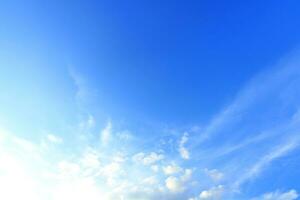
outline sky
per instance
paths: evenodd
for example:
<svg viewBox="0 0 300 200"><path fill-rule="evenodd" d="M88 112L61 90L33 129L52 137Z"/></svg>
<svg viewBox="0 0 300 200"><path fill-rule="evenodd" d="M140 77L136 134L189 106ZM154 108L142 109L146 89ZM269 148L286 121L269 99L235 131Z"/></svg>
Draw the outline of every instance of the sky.
<svg viewBox="0 0 300 200"><path fill-rule="evenodd" d="M295 0L239 1L235 0L219 1L206 0L176 1L164 0L140 1L136 0L98 1L90 0L40 1L2 0L0 7L0 199L11 200L29 199L34 200L245 200L295 200L300 199L300 34L300 2Z"/></svg>

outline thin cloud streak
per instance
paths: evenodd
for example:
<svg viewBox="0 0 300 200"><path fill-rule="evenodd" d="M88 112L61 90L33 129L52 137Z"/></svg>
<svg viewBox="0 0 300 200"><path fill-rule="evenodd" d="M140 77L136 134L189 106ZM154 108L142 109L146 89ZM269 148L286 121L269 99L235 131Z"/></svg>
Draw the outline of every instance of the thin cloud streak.
<svg viewBox="0 0 300 200"><path fill-rule="evenodd" d="M250 179L254 178L260 174L263 170L263 169L269 165L275 160L287 155L289 153L296 149L300 144L300 136L295 136L297 137L293 137L287 142L279 145L263 156L260 160L250 167L251 168L245 172L233 185L235 189L237 189L244 183Z"/></svg>

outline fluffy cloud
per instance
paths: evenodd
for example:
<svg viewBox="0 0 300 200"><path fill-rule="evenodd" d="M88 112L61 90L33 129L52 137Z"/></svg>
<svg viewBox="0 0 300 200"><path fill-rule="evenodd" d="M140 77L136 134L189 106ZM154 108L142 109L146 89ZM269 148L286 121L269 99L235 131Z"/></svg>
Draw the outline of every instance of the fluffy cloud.
<svg viewBox="0 0 300 200"><path fill-rule="evenodd" d="M180 167L174 164L170 165L163 167L163 170L166 175L170 175L178 173L182 170Z"/></svg>
<svg viewBox="0 0 300 200"><path fill-rule="evenodd" d="M170 191L175 192L180 192L184 191L185 188L182 182L179 178L171 176L172 177L168 177L165 181L166 186Z"/></svg>
<svg viewBox="0 0 300 200"><path fill-rule="evenodd" d="M156 177L155 176L151 176L149 177L148 177L144 179L143 179L142 183L148 185L154 185L158 183L158 181Z"/></svg>
<svg viewBox="0 0 300 200"><path fill-rule="evenodd" d="M208 190L205 190L200 193L198 197L191 198L188 200L220 200L222 199L222 195L224 191L224 186L220 185L215 187L214 187Z"/></svg>
<svg viewBox="0 0 300 200"><path fill-rule="evenodd" d="M180 177L170 176L165 180L165 185L171 192L178 193L182 192L186 190L186 186L188 182L191 178L192 174L192 170L190 169L186 169L182 175Z"/></svg>
<svg viewBox="0 0 300 200"><path fill-rule="evenodd" d="M163 154L159 154L154 152L149 153L151 154L146 155L145 153L141 152L136 154L132 157L133 161L140 163L142 163L144 165L151 165L163 159L164 159L164 155Z"/></svg>
<svg viewBox="0 0 300 200"><path fill-rule="evenodd" d="M159 166L157 165L152 165L151 168L152 171L157 172L159 171Z"/></svg>
<svg viewBox="0 0 300 200"><path fill-rule="evenodd" d="M185 146L185 145L188 141L188 134L189 133L185 132L182 137L179 143L179 148L178 150L182 158L187 160L191 157L190 156L189 152Z"/></svg>

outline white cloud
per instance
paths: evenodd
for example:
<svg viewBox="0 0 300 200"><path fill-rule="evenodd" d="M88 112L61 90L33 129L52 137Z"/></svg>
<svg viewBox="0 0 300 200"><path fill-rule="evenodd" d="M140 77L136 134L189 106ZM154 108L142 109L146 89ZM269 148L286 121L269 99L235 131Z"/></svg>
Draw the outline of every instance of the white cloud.
<svg viewBox="0 0 300 200"><path fill-rule="evenodd" d="M47 140L53 143L60 144L63 142L63 139L57 136L52 134L48 134L47 136Z"/></svg>
<svg viewBox="0 0 300 200"><path fill-rule="evenodd" d="M95 96L96 91L90 88L87 80L79 73L73 68L71 67L69 67L69 75L73 81L74 84L76 88L75 98L77 105L81 108L83 108L85 104L89 102L91 98Z"/></svg>
<svg viewBox="0 0 300 200"><path fill-rule="evenodd" d="M142 183L148 185L153 185L158 184L158 181L156 177L155 176L152 176L148 177L142 180Z"/></svg>
<svg viewBox="0 0 300 200"><path fill-rule="evenodd" d="M296 200L299 196L299 195L296 190L292 190L294 189L287 191L288 192L283 192L277 191L264 194L262 196L251 199L254 200Z"/></svg>
<svg viewBox="0 0 300 200"><path fill-rule="evenodd" d="M184 133L180 141L179 145L179 149L178 149L180 154L182 158L187 160L191 157L190 156L189 152L185 146L185 145L188 141L188 133Z"/></svg>
<svg viewBox="0 0 300 200"><path fill-rule="evenodd" d="M36 145L30 141L29 140L18 137L12 136L14 137L11 137L13 143L18 146L25 150L26 151L30 152L35 153L39 150L38 149Z"/></svg>
<svg viewBox="0 0 300 200"><path fill-rule="evenodd" d="M115 163L116 162L122 163L125 162L127 159L128 158L121 153L119 151L114 157L113 155L112 159Z"/></svg>
<svg viewBox="0 0 300 200"><path fill-rule="evenodd" d="M184 173L181 177L181 180L184 182L186 182L190 180L192 176L193 170L191 169L186 169L185 168Z"/></svg>
<svg viewBox="0 0 300 200"><path fill-rule="evenodd" d="M145 153L141 152L136 154L132 157L133 161L144 164L145 165L151 165L163 159L164 159L164 155L163 154L159 154L154 152L149 153L151 154L146 155Z"/></svg>
<svg viewBox="0 0 300 200"><path fill-rule="evenodd" d="M182 169L178 166L174 164L170 165L163 167L163 170L166 175L170 175L179 173Z"/></svg>
<svg viewBox="0 0 300 200"><path fill-rule="evenodd" d="M222 180L224 176L224 174L216 169L210 169L212 170L206 169L204 169L204 171L213 181L217 182Z"/></svg>
<svg viewBox="0 0 300 200"><path fill-rule="evenodd" d="M237 188L246 181L254 177L259 174L262 170L274 160L284 156L294 149L299 146L299 139L300 138L296 137L294 138L293 138L287 142L276 147L271 151L265 155L248 170L242 175L241 175L235 183L234 186L235 187Z"/></svg>
<svg viewBox="0 0 300 200"><path fill-rule="evenodd" d="M77 176L79 173L81 169L80 170L80 165L77 164L72 162L66 161L61 161L60 163L59 161L57 168L58 166L59 171L61 176L65 177L70 176Z"/></svg>
<svg viewBox="0 0 300 200"><path fill-rule="evenodd" d="M183 192L185 189L185 187L181 180L179 178L172 176L168 177L165 181L166 187L172 192Z"/></svg>
<svg viewBox="0 0 300 200"><path fill-rule="evenodd" d="M246 116L256 110L259 110L256 105L264 102L264 106L274 110L278 109L270 102L278 101L279 104L287 105L290 103L291 105L295 102L286 102L292 99L296 100L296 107L299 107L298 102L299 96L295 95L299 90L299 72L300 74L299 65L299 51L295 55L289 56L284 59L281 58L276 66L275 65L271 71L270 67L253 77L237 95L233 102L226 107L213 117L209 124L205 126L197 138L193 142L194 149L207 140L219 134L223 133L223 129L230 125L237 123L237 120L242 119L236 116ZM264 100L269 99L268 102ZM269 107L273 105L273 108Z"/></svg>
<svg viewBox="0 0 300 200"><path fill-rule="evenodd" d="M55 200L64 200L68 199L77 200L89 199L90 200L100 200L98 199L108 200L108 198L106 194L98 187L97 186L94 180L89 178L84 178L82 179L78 179L71 181L64 182L55 187L52 193L53 193L52 199Z"/></svg>
<svg viewBox="0 0 300 200"><path fill-rule="evenodd" d="M172 192L176 193L180 193L186 190L188 181L191 179L192 174L192 170L190 169L185 169L184 173L179 177L173 176L169 176L165 181L165 186Z"/></svg>
<svg viewBox="0 0 300 200"><path fill-rule="evenodd" d="M107 145L110 140L112 136L112 125L111 121L108 121L105 127L101 132L101 139L102 145Z"/></svg>
<svg viewBox="0 0 300 200"><path fill-rule="evenodd" d="M159 166L157 165L152 165L151 168L152 171L157 172L159 171Z"/></svg>
<svg viewBox="0 0 300 200"><path fill-rule="evenodd" d="M222 198L222 196L224 192L224 186L220 185L218 185L218 186L210 188L209 190L204 190L200 193L198 197L191 198L188 200L221 200Z"/></svg>
<svg viewBox="0 0 300 200"><path fill-rule="evenodd" d="M216 200L221 199L222 195L224 191L224 187L221 185L219 185L219 186L211 188L212 189L202 191L199 196L199 199L202 200Z"/></svg>
<svg viewBox="0 0 300 200"><path fill-rule="evenodd" d="M94 127L96 123L94 117L92 115L88 115L87 119L82 120L79 124L79 127L82 132L88 132Z"/></svg>
<svg viewBox="0 0 300 200"><path fill-rule="evenodd" d="M6 138L8 134L9 135L11 134L6 130L0 127L0 144L2 141L3 143Z"/></svg>
<svg viewBox="0 0 300 200"><path fill-rule="evenodd" d="M88 150L88 151L84 153L83 157L80 161L82 166L86 168L92 169L96 169L100 167L100 161L99 156L97 152L93 150Z"/></svg>
<svg viewBox="0 0 300 200"><path fill-rule="evenodd" d="M118 138L122 141L128 141L133 139L134 138L133 134L129 131L128 130L124 130L124 131L119 132L116 134Z"/></svg>
<svg viewBox="0 0 300 200"><path fill-rule="evenodd" d="M6 153L2 151L0 154L0 186L1 190L0 195L0 199L13 200L27 199L38 200L40 199L37 192L35 192L39 190L37 183L29 172L25 168L25 164L19 160L16 156Z"/></svg>
<svg viewBox="0 0 300 200"><path fill-rule="evenodd" d="M110 177L114 177L118 176L122 169L122 167L120 163L116 162L111 162L113 163L108 164L102 168L102 175L106 176L112 178Z"/></svg>

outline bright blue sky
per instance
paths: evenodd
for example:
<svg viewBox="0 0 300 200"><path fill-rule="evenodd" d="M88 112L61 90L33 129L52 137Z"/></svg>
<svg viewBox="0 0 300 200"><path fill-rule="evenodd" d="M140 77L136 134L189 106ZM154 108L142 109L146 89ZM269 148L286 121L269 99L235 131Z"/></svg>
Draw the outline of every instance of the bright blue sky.
<svg viewBox="0 0 300 200"><path fill-rule="evenodd" d="M0 197L10 200L23 198L37 200L85 199L120 200L152 200L156 199L177 200L245 200L297 200L300 189L299 154L300 132L300 63L299 59L300 27L300 4L297 0L241 1L65 1L0 1L0 162L5 164L0 169L0 184L7 192Z"/></svg>

